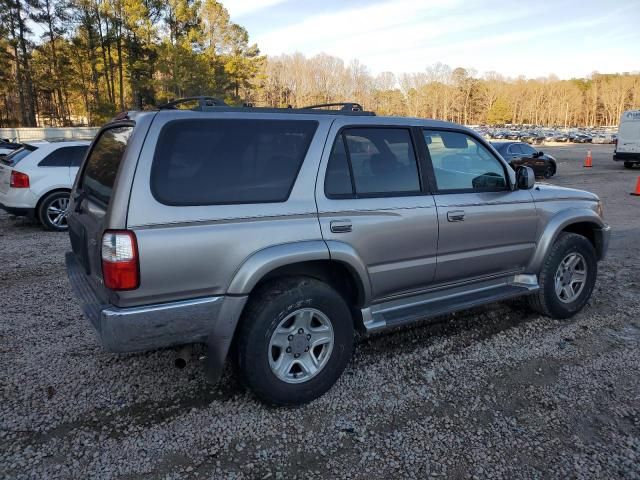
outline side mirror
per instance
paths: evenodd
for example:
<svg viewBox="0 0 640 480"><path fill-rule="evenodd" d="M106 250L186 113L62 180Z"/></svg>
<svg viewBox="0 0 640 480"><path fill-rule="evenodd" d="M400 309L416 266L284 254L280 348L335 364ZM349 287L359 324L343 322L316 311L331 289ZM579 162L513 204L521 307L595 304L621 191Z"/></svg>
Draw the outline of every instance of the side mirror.
<svg viewBox="0 0 640 480"><path fill-rule="evenodd" d="M544 155L542 151L538 151L536 155L538 157L540 157Z"/></svg>
<svg viewBox="0 0 640 480"><path fill-rule="evenodd" d="M534 187L535 181L535 177L533 169L531 167L523 166L519 166L516 171L516 182L519 189L530 189Z"/></svg>

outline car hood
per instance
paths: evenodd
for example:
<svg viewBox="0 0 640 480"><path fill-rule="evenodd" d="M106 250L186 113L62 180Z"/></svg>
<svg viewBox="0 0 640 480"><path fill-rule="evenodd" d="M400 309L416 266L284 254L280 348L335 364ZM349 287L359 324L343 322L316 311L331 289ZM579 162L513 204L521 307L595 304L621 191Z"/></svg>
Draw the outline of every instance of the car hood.
<svg viewBox="0 0 640 480"><path fill-rule="evenodd" d="M534 201L568 200L579 200L598 201L599 197L593 193L582 190L557 186L541 182L539 184L537 181L535 187L531 190Z"/></svg>

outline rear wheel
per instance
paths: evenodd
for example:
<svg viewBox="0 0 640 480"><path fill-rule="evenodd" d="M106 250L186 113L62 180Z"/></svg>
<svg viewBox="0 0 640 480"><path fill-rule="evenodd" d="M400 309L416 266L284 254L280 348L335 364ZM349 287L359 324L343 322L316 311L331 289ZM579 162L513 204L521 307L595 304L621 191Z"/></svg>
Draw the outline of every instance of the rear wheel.
<svg viewBox="0 0 640 480"><path fill-rule="evenodd" d="M588 239L580 235L569 233L562 233L550 249L544 262L539 277L540 290L529 297L530 306L538 312L553 318L564 319L573 316L583 308L591 295L595 284L597 273L597 261L594 247Z"/></svg>
<svg viewBox="0 0 640 480"><path fill-rule="evenodd" d="M353 322L348 305L338 293L326 284L314 279L302 277L271 281L252 296L243 317L237 338L237 366L242 380L263 402L278 406L302 404L319 397L329 389L341 375L351 356L353 347Z"/></svg>
<svg viewBox="0 0 640 480"><path fill-rule="evenodd" d="M49 194L41 201L38 213L39 218L44 227L49 230L56 231L66 231L68 228L67 220L68 208L70 196L70 192L54 192Z"/></svg>
<svg viewBox="0 0 640 480"><path fill-rule="evenodd" d="M634 167L634 163L632 162L624 162L624 167L628 169L632 169Z"/></svg>

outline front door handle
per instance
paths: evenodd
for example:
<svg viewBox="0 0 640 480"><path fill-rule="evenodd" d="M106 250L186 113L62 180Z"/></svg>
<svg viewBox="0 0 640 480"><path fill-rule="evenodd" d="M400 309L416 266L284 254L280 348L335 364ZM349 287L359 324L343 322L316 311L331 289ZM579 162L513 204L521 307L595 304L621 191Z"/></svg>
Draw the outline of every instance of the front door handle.
<svg viewBox="0 0 640 480"><path fill-rule="evenodd" d="M465 212L462 210L454 210L456 211L451 211L447 212L447 218L449 222L455 222L462 221L464 220Z"/></svg>
<svg viewBox="0 0 640 480"><path fill-rule="evenodd" d="M347 233L352 231L352 224L350 220L335 220L330 222L330 228L331 232L336 233Z"/></svg>

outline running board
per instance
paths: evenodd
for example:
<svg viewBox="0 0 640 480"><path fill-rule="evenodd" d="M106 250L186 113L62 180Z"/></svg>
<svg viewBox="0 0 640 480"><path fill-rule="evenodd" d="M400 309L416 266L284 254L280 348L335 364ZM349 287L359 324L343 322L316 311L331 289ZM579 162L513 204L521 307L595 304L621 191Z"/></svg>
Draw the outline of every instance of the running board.
<svg viewBox="0 0 640 480"><path fill-rule="evenodd" d="M365 329L369 333L411 323L422 320L510 298L526 295L539 290L536 275L517 275L506 278L488 280L468 285L445 288L383 302L361 310Z"/></svg>

